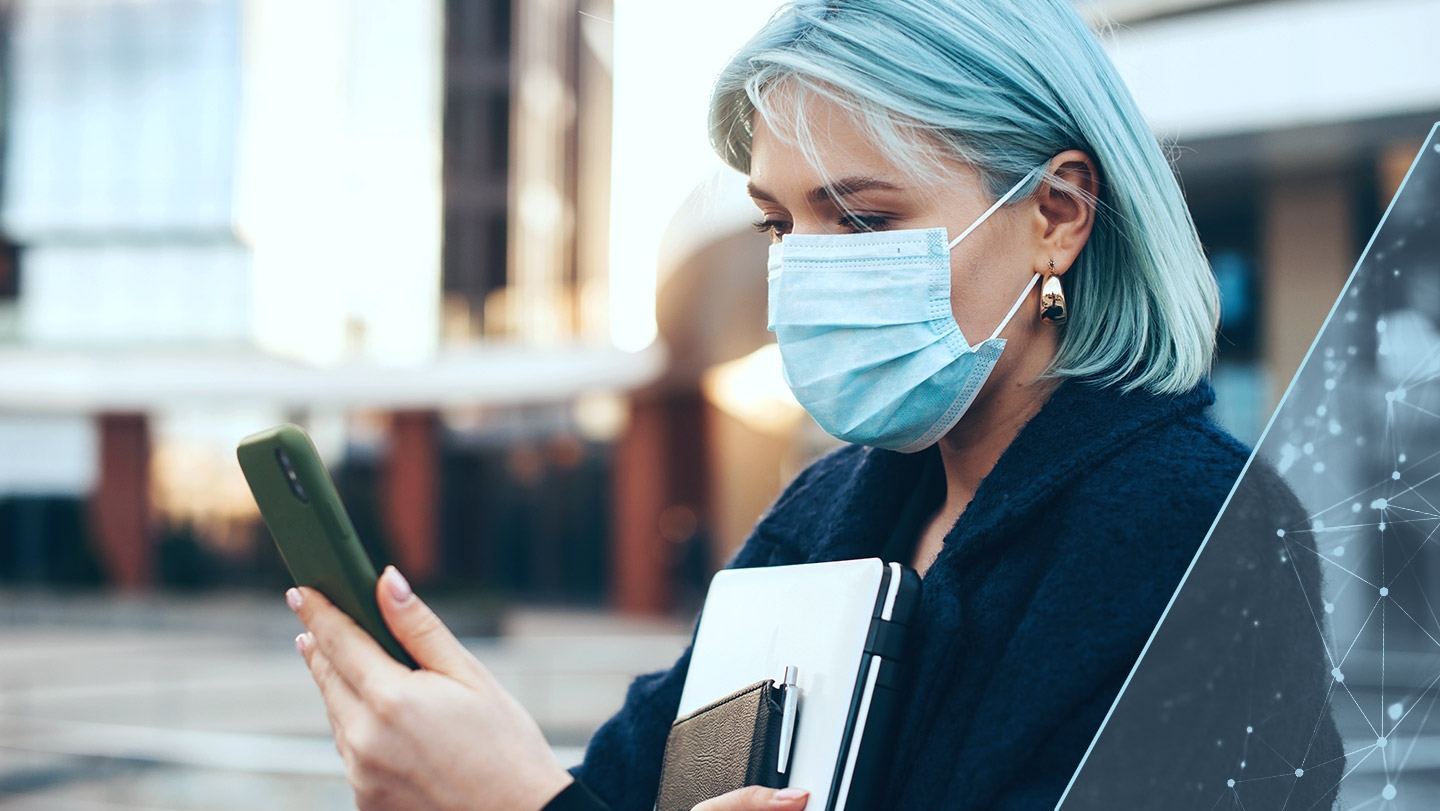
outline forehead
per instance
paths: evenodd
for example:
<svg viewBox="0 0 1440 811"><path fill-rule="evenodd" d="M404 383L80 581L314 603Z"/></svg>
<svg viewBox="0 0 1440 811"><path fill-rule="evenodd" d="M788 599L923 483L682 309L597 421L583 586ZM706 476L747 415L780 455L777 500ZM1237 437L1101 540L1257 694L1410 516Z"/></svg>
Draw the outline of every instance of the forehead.
<svg viewBox="0 0 1440 811"><path fill-rule="evenodd" d="M756 112L753 128L750 175L754 185L775 189L798 185L808 188L826 183L831 178L857 174L901 180L901 171L871 140L867 131L854 112L820 94L808 93L798 103L794 93L778 88L771 92L767 105L767 115Z"/></svg>

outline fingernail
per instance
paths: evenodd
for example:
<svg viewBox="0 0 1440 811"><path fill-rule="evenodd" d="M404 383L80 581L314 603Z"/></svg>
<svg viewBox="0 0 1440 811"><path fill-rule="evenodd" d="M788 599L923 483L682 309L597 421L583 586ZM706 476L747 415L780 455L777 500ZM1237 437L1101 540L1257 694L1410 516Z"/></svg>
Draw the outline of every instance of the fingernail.
<svg viewBox="0 0 1440 811"><path fill-rule="evenodd" d="M303 633L298 634L294 641L297 652L301 655L304 656L308 643L307 634L302 632Z"/></svg>
<svg viewBox="0 0 1440 811"><path fill-rule="evenodd" d="M785 788L777 791L773 796L773 801L777 804L787 804L795 800L804 798L808 795L808 791L800 788Z"/></svg>
<svg viewBox="0 0 1440 811"><path fill-rule="evenodd" d="M398 604L402 604L409 600L413 592L408 582L394 566L387 566L384 572L387 588L393 601Z"/></svg>
<svg viewBox="0 0 1440 811"><path fill-rule="evenodd" d="M289 588L285 594L287 603L292 611L299 611L303 599L300 592L295 588Z"/></svg>

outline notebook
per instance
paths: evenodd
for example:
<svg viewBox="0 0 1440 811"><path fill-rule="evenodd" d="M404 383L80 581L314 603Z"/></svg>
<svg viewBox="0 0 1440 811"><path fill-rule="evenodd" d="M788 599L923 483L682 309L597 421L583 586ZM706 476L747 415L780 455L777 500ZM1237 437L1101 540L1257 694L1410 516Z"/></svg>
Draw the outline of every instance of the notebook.
<svg viewBox="0 0 1440 811"><path fill-rule="evenodd" d="M795 666L800 699L788 770L788 786L809 790L812 811L865 811L880 807L875 801L879 768L886 764L900 705L900 676L905 662L905 634L919 600L921 581L913 569L871 558L811 564L724 570L714 576L701 615L677 719L763 679L782 679L786 666Z"/></svg>

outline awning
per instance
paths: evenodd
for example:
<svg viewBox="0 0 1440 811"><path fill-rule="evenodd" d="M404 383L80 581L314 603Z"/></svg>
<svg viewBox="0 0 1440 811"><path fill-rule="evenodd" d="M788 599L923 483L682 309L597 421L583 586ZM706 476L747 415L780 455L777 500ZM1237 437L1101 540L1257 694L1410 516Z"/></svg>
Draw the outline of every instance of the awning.
<svg viewBox="0 0 1440 811"><path fill-rule="evenodd" d="M166 410L210 405L393 410L563 402L588 392L621 392L641 387L657 378L665 366L666 350L658 343L634 354L606 346L571 345L545 348L490 343L443 351L427 364L410 366L388 366L359 361L312 365L243 349L182 350L128 349L111 352L29 348L0 349L0 410L28 412L108 412Z"/></svg>

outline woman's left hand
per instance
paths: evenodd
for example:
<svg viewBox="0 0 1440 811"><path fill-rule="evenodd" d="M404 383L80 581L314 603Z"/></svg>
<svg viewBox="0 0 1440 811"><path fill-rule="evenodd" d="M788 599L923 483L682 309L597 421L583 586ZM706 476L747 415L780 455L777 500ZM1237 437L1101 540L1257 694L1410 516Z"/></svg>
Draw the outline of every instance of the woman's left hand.
<svg viewBox="0 0 1440 811"><path fill-rule="evenodd" d="M797 789L773 789L756 786L748 786L702 802L694 807L691 811L804 811L808 802L808 791Z"/></svg>
<svg viewBox="0 0 1440 811"><path fill-rule="evenodd" d="M411 590L399 572L388 566L377 585L377 599L388 628L423 669L415 672L395 661L363 630L315 589L290 589L286 599L309 631L295 640L322 693L339 750L360 811L482 810L537 811L573 780L555 758L536 722Z"/></svg>

